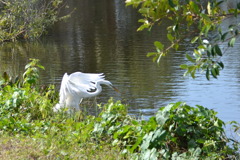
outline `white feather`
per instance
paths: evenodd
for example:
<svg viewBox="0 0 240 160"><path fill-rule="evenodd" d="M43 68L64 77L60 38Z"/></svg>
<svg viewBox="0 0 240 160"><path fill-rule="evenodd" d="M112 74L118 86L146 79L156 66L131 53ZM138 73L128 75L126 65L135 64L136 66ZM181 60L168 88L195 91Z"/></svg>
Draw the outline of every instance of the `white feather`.
<svg viewBox="0 0 240 160"><path fill-rule="evenodd" d="M112 88L113 88L112 84L103 77L105 77L103 73L98 74L88 73L76 72L69 75L65 73L62 79L60 90L60 96L59 103L54 107L54 111L56 111L62 108L67 107L74 110L80 110L79 105L84 97L85 98L96 96L101 93L102 89L101 84L104 84Z"/></svg>

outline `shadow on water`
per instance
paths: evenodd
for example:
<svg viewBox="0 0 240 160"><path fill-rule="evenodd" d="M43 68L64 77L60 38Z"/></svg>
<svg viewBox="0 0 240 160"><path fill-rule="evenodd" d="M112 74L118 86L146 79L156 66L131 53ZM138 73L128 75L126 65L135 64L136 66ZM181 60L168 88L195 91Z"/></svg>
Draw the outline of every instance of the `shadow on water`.
<svg viewBox="0 0 240 160"><path fill-rule="evenodd" d="M157 112L158 108L166 105L171 102L184 101L191 105L199 104L209 108L213 108L219 112L219 116L225 121L235 120L240 122L240 75L239 62L240 58L239 49L239 42L230 50L224 55L223 60L225 64L225 68L218 80L207 81L204 75L199 76L196 80L182 77L184 71L179 68L179 64L186 63L184 53L189 51L194 47L183 41L178 52L173 51L167 56L163 58L159 66L153 63L151 59L146 57L147 52L154 51L153 42L157 40L167 44L166 32L167 22L162 24L161 30L158 26L151 31L135 32L140 24L137 22L140 17L135 10L129 7L125 7L124 1L116 0L103 0L99 1L91 0L78 0L80 1L68 0L69 9L63 12L68 13L71 9L76 8L71 17L67 21L56 24L49 34L38 41L30 42L6 43L1 45L0 52L1 72L6 71L14 75L22 73L25 65L29 58L38 58L46 69L42 74L42 83L53 84L59 86L62 76L65 72L70 73L78 71L94 73L103 72L106 76L123 94L119 95L105 86L104 91L97 99L98 103L106 103L110 96L123 101L123 103L129 104L129 113L135 115L141 115L146 119L153 115ZM228 25L228 22L223 23Z"/></svg>

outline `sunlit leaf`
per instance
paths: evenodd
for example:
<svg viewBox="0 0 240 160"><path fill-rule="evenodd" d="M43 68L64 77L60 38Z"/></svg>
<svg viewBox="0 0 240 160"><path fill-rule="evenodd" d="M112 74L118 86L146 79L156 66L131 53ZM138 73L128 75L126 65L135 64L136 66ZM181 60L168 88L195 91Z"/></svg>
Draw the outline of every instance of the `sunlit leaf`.
<svg viewBox="0 0 240 160"><path fill-rule="evenodd" d="M198 6L194 1L190 1L189 3L194 13L201 13L199 12L200 10Z"/></svg>
<svg viewBox="0 0 240 160"><path fill-rule="evenodd" d="M149 57L157 54L157 52L149 52L148 54L147 52L147 57Z"/></svg>
<svg viewBox="0 0 240 160"><path fill-rule="evenodd" d="M159 49L159 50L163 50L164 46L161 42L157 41L154 42L155 47Z"/></svg>
<svg viewBox="0 0 240 160"><path fill-rule="evenodd" d="M195 37L191 40L191 43L195 43L198 39L200 37L197 36Z"/></svg>
<svg viewBox="0 0 240 160"><path fill-rule="evenodd" d="M235 37L231 39L228 44L229 47L233 47L235 43L236 38Z"/></svg>
<svg viewBox="0 0 240 160"><path fill-rule="evenodd" d="M168 40L172 42L174 39L175 38L171 35L173 34L167 34L167 36Z"/></svg>
<svg viewBox="0 0 240 160"><path fill-rule="evenodd" d="M209 1L207 5L208 14L210 15L212 12L211 7L211 3Z"/></svg>
<svg viewBox="0 0 240 160"><path fill-rule="evenodd" d="M188 67L188 65L186 64L182 64L179 66L183 69L187 69Z"/></svg>
<svg viewBox="0 0 240 160"><path fill-rule="evenodd" d="M159 56L158 54L157 63L159 64L162 56L163 54L162 52Z"/></svg>

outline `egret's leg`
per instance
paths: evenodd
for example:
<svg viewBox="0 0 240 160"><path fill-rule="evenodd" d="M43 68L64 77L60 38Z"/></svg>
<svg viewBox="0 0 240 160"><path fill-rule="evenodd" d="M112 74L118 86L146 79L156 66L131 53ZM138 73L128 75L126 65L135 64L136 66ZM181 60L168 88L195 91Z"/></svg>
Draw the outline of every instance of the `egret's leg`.
<svg viewBox="0 0 240 160"><path fill-rule="evenodd" d="M95 97L94 100L95 113L97 115L98 114L97 101L97 97Z"/></svg>
<svg viewBox="0 0 240 160"><path fill-rule="evenodd" d="M83 112L81 111L81 107L80 106L82 102L83 98L81 98L79 102L78 108L79 107L78 117L78 121L82 121L80 120L84 119Z"/></svg>
<svg viewBox="0 0 240 160"><path fill-rule="evenodd" d="M82 97L79 102L79 111L80 109L80 105L83 99Z"/></svg>
<svg viewBox="0 0 240 160"><path fill-rule="evenodd" d="M83 99L84 98L80 99L79 105L80 103L81 105L81 103Z"/></svg>

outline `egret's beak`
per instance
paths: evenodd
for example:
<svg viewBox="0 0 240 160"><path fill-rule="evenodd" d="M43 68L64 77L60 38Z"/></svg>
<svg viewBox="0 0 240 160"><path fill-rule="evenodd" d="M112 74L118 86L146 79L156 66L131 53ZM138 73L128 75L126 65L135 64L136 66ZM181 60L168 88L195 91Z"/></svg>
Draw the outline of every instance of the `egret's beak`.
<svg viewBox="0 0 240 160"><path fill-rule="evenodd" d="M120 92L116 87L112 86L111 86L116 92L120 93Z"/></svg>

